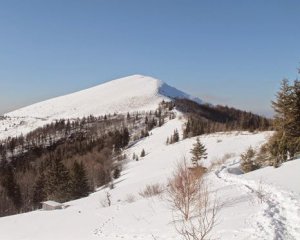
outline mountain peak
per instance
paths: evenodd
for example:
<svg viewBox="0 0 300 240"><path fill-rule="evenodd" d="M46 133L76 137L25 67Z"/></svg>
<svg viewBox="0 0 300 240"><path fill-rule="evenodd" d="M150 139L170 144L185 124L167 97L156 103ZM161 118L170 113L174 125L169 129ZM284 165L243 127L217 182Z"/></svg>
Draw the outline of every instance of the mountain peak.
<svg viewBox="0 0 300 240"><path fill-rule="evenodd" d="M109 81L94 87L59 97L48 100L25 107L7 114L5 116L16 117L30 117L58 119L63 118L74 118L92 115L97 116L107 114L154 110L162 100L169 100L175 98L186 98L201 102L201 100L190 96L190 95L170 86L162 81L149 76L136 74Z"/></svg>

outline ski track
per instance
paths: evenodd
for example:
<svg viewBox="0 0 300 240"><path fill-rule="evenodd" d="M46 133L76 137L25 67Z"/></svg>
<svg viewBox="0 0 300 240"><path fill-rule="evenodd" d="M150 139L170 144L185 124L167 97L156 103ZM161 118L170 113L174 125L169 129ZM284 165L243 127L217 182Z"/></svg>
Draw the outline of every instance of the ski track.
<svg viewBox="0 0 300 240"><path fill-rule="evenodd" d="M261 202L262 206L262 211L250 217L249 221L253 226L255 230L253 239L272 240L300 240L300 203L297 197L291 192L284 191L264 183L251 180L242 179L242 178L228 172L228 168L235 165L240 162L234 161L232 163L222 166L221 169L215 171L215 175L224 182L229 185L233 185L233 184L245 189L255 200L259 200L258 193L262 193L265 199Z"/></svg>

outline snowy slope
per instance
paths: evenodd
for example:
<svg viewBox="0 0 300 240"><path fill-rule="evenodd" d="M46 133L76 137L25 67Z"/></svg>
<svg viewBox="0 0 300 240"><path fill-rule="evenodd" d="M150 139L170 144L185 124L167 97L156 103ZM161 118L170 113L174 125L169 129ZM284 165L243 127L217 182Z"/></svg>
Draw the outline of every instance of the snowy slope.
<svg viewBox="0 0 300 240"><path fill-rule="evenodd" d="M78 92L44 101L6 114L6 116L15 117L26 117L49 118L57 119L64 118L74 118L92 115L102 115L110 113L123 113L137 111L153 110L157 108L159 103L163 100L169 100L170 98L189 98L200 102L202 101L174 88L159 80L154 78L140 75L134 75L107 82L103 84Z"/></svg>
<svg viewBox="0 0 300 240"><path fill-rule="evenodd" d="M70 207L63 210L51 211L38 211L4 218L0 218L0 239L13 240L29 239L34 240L54 239L75 240L79 239L128 240L136 239L143 240L167 240L180 239L177 234L172 224L172 214L166 201L157 197L145 199L138 194L146 185L156 183L165 184L173 169L174 165L184 157L190 159L189 151L196 138L187 139L171 145L165 145L166 138L172 134L175 129L181 130L184 119L178 112L178 118L169 121L161 127L153 130L151 135L134 145L125 152L131 157L133 153L140 154L141 150L145 149L147 155L138 162L129 159L121 176L115 183L115 190L102 189L86 198L69 202ZM222 158L226 154L230 154L230 158L224 161L222 165L216 165L212 171L208 174L207 179L211 184L211 191L215 191L224 204L219 216L219 223L213 233L214 237L227 240L238 239L288 239L298 239L300 231L298 228L300 216L299 207L299 196L294 194L282 185L279 190L275 181L273 186L264 183L264 188L272 193L266 203L258 203L255 190L259 185L260 179L266 172L270 179L277 174L294 175L298 172L300 161L294 161L293 167L271 168L261 169L258 177L254 173L243 175L235 175L235 170L239 165L239 154L246 150L250 145L255 148L264 143L271 133L267 132L263 133L231 132L233 133L221 133L201 136L201 140L206 146L208 150L208 158L205 162L206 167ZM112 207L103 207L101 203L105 198L106 191L110 192L112 200ZM136 199L131 203L127 201L130 194ZM294 179L285 178L286 186Z"/></svg>
<svg viewBox="0 0 300 240"><path fill-rule="evenodd" d="M108 114L133 112L138 111L147 111L157 109L159 103L163 100L169 100L172 98L187 98L195 101L201 103L202 101L170 86L160 80L145 76L139 75L130 76L110 81L88 89L67 95L55 98L28 106L12 112L5 114L7 118L3 120L0 119L0 140L9 137L14 137L22 134L24 135L33 130L57 119L65 118L70 119L92 115L96 116Z"/></svg>
<svg viewBox="0 0 300 240"><path fill-rule="evenodd" d="M266 167L266 168L251 172L244 175L243 177L248 180L259 179L263 182L277 187L285 190L292 191L300 195L300 167L299 160L293 160L295 161L290 161L283 164L280 168Z"/></svg>

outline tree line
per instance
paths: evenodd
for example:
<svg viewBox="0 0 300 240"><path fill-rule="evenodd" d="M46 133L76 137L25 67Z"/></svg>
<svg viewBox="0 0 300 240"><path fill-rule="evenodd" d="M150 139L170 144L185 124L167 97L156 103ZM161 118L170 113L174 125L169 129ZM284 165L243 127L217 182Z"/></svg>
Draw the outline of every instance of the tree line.
<svg viewBox="0 0 300 240"><path fill-rule="evenodd" d="M175 104L176 108L184 113L188 116L188 120L184 128L184 138L192 137L204 134L227 131L250 131L252 132L257 130L259 131L268 130L272 129L272 121L265 117L254 114L250 112L242 111L231 107L219 105L215 106L207 104L199 104L193 101L186 99L176 99Z"/></svg>

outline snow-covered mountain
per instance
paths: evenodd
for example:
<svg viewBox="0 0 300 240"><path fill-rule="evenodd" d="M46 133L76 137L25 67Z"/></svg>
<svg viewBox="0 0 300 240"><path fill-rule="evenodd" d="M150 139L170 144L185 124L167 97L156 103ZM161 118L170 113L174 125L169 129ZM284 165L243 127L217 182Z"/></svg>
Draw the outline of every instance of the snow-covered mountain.
<svg viewBox="0 0 300 240"><path fill-rule="evenodd" d="M160 127L151 130L149 136L139 140L123 151L128 158L123 163L121 176L114 183L114 188L104 187L84 198L65 203L68 207L62 210L48 211L39 210L13 216L0 218L0 239L15 240L29 239L34 240L70 239L74 240L91 239L116 240L120 239L127 240L137 239L144 240L167 240L180 239L174 225L173 213L164 192L161 196L143 197L140 192L149 185L158 184L166 190L175 165L184 159L191 160L190 152L196 141L196 137L183 139L183 126L187 120L181 112L173 110L175 118L169 119ZM240 154L250 147L257 149L267 142L272 132L227 132L199 136L200 140L207 148L208 158L201 163L208 169L205 179L211 191L220 202L222 207L218 214L218 224L212 231L212 237L226 240L237 239L264 240L283 239L300 240L300 192L299 181L300 159L291 161L278 168L269 167L245 174L240 171ZM135 75L108 82L92 88L32 105L7 114L0 122L0 139L25 134L40 126L60 118L74 118L86 116L91 114L96 115L153 110L157 108L159 102L173 98L187 98L198 102L202 101L153 78L139 75ZM166 144L166 139L172 135L177 129L181 140L173 144ZM132 155L139 156L143 149L147 154L138 161L132 159ZM105 204L109 193L110 204Z"/></svg>
<svg viewBox="0 0 300 240"><path fill-rule="evenodd" d="M184 98L191 99L199 103L201 100L168 85L162 81L151 77L139 75L130 76L110 81L88 89L48 100L25 107L7 114L4 116L15 117L30 117L51 119L70 118L74 118L88 116L92 114L96 116L105 114L122 113L137 111L154 110L162 100L170 100L170 98Z"/></svg>
<svg viewBox="0 0 300 240"><path fill-rule="evenodd" d="M148 76L137 75L130 76L110 81L88 89L40 102L14 111L9 113L5 114L5 119L0 120L0 140L21 135L24 135L37 128L41 127L58 119L66 119L79 118L92 115L97 116L108 114L155 110L160 102L164 100L168 101L175 98L184 98L189 99L202 104L202 100L170 86L162 81Z"/></svg>

